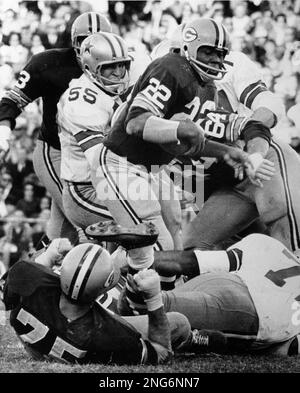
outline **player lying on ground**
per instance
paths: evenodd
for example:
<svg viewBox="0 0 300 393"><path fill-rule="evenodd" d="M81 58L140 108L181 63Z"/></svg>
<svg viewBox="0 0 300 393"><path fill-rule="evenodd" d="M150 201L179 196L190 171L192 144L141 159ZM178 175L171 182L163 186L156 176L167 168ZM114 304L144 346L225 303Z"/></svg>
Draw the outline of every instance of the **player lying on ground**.
<svg viewBox="0 0 300 393"><path fill-rule="evenodd" d="M299 310L300 292L299 276L300 272L300 261L280 242L268 236L260 234L253 234L223 251L202 251L197 249L189 251L165 251L155 253L154 267L160 273L166 276L181 275L188 275L190 280L170 291L163 291L162 298L166 312L176 311L185 315L193 328L210 330L215 329L224 333L227 338L227 351L235 351L269 353L275 353L283 355L298 354L298 344L300 336L300 314ZM117 241L121 233L126 233L126 229L114 224L106 224L97 239ZM121 296L119 304L121 313L131 313L125 297ZM87 230L88 234L97 237L97 226L93 231ZM134 278L131 283L134 287Z"/></svg>
<svg viewBox="0 0 300 393"><path fill-rule="evenodd" d="M107 293L119 280L120 272L107 250L98 245L90 243L81 244L73 248L69 239L54 239L47 250L42 252L31 261L19 261L8 271L4 289L4 302L7 310L11 310L10 323L29 354L38 360L46 359L74 363L98 362L103 363L134 364L154 364L161 363L169 359L174 350L207 350L210 343L212 350L216 344L223 346L226 341L222 335L215 332L192 332L187 318L178 313L165 313L162 301L159 276L154 270L144 270L135 275L135 284L143 296L147 305L147 315L141 316L121 317L106 310L96 301L99 295ZM145 244L153 244L157 237L157 232L142 234L137 231L135 244L146 238ZM51 269L62 261L60 276Z"/></svg>

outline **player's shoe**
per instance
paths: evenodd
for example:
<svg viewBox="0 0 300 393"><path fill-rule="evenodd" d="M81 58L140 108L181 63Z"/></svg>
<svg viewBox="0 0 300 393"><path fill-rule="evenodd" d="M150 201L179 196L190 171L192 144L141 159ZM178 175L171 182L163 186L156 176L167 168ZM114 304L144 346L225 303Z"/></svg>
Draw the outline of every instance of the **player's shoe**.
<svg viewBox="0 0 300 393"><path fill-rule="evenodd" d="M198 353L206 353L210 352L219 353L223 353L227 351L228 344L226 336L222 332L214 330L202 330L194 329L192 332L192 336L190 341L188 345L183 350Z"/></svg>
<svg viewBox="0 0 300 393"><path fill-rule="evenodd" d="M104 222L99 222L95 224L88 226L85 230L86 235L99 241L110 242L114 242L120 245L127 250L135 248L139 248L147 246L154 244L157 240L158 236L158 231L153 223L143 223L139 224L134 227L130 228L124 227L120 225L113 221L108 221Z"/></svg>

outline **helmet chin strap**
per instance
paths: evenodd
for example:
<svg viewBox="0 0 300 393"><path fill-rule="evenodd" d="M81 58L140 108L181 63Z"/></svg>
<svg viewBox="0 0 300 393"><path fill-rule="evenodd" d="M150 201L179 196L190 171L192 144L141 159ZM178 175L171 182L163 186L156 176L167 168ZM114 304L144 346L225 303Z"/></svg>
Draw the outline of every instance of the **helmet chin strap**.
<svg viewBox="0 0 300 393"><path fill-rule="evenodd" d="M184 53L187 59L193 67L195 70L205 82L206 82L210 80L220 80L224 77L227 72L225 69L223 70L212 67L206 64L194 59L190 57L188 51L184 49ZM217 73L216 75L210 73L205 71L204 69Z"/></svg>

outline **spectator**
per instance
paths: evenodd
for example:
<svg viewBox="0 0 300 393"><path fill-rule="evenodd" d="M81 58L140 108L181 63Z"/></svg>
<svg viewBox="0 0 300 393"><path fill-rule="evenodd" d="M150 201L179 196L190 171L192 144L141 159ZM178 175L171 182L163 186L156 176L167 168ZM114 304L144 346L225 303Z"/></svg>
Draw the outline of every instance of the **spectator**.
<svg viewBox="0 0 300 393"><path fill-rule="evenodd" d="M17 146L15 150L15 155L11 157L7 164L8 171L11 173L13 180L13 195L18 199L22 198L23 192L23 181L26 176L34 172L32 161L28 160L27 152L25 148L21 146Z"/></svg>
<svg viewBox="0 0 300 393"><path fill-rule="evenodd" d="M286 15L280 13L275 17L274 30L274 39L276 43L277 46L284 46L285 40L285 31L287 26L286 23Z"/></svg>
<svg viewBox="0 0 300 393"><path fill-rule="evenodd" d="M0 218L4 218L8 213L7 208L5 203L4 192L5 189L3 185L1 183L0 185Z"/></svg>
<svg viewBox="0 0 300 393"><path fill-rule="evenodd" d="M244 1L240 2L238 2L235 6L233 10L233 15L232 19L233 25L233 34L238 37L246 35L245 34L249 28L251 20L249 16L247 14L247 3Z"/></svg>
<svg viewBox="0 0 300 393"><path fill-rule="evenodd" d="M32 232L32 239L33 247L36 251L39 248L41 240L45 237L47 229L47 223L49 222L50 216L50 210L45 208L40 213L37 217L37 222L33 225Z"/></svg>
<svg viewBox="0 0 300 393"><path fill-rule="evenodd" d="M12 9L7 9L4 13L2 19L2 33L4 37L3 41L4 43L8 43L8 39L11 32L19 32L20 30L20 24L17 18L17 13Z"/></svg>
<svg viewBox="0 0 300 393"><path fill-rule="evenodd" d="M13 85L15 82L15 77L13 69L10 65L5 62L1 53L0 51L0 76L1 74L0 83L0 97L2 98L6 90L10 89Z"/></svg>
<svg viewBox="0 0 300 393"><path fill-rule="evenodd" d="M15 210L10 217L11 219L5 227L5 241L3 249L3 261L7 269L10 267L21 258L31 249L32 245L32 231L29 224L24 221L24 213L20 210Z"/></svg>
<svg viewBox="0 0 300 393"><path fill-rule="evenodd" d="M38 198L36 198L35 193L34 185L30 183L25 183L23 187L23 198L18 201L16 207L17 209L22 211L26 217L31 218L32 218L36 217L39 212L40 214L40 202Z"/></svg>
<svg viewBox="0 0 300 393"><path fill-rule="evenodd" d="M30 51L30 55L35 55L35 54L43 52L45 49L45 48L42 42L41 38L39 34L36 33L32 35L32 45Z"/></svg>
<svg viewBox="0 0 300 393"><path fill-rule="evenodd" d="M13 179L11 173L10 174L4 166L1 171L0 183L3 188L2 199L4 202L6 207L7 213L7 214L11 213L14 209L17 202L17 197L14 195L13 190Z"/></svg>
<svg viewBox="0 0 300 393"><path fill-rule="evenodd" d="M29 50L30 50L32 43L32 32L29 25L24 25L26 26L22 26L20 36L21 34L21 44L26 48Z"/></svg>
<svg viewBox="0 0 300 393"><path fill-rule="evenodd" d="M13 69L14 73L17 75L21 70L25 64L27 60L28 56L28 51L21 43L21 38L20 33L14 31L9 34L8 40L8 44L1 47L0 49L0 53L3 57L4 61L10 65Z"/></svg>

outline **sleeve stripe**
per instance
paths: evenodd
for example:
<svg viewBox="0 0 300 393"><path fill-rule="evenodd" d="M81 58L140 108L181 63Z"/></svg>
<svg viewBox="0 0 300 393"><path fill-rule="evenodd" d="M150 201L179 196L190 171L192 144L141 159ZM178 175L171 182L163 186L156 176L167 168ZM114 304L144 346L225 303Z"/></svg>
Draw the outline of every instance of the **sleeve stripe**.
<svg viewBox="0 0 300 393"><path fill-rule="evenodd" d="M241 269L242 263L243 252L240 250L235 248L235 249L228 250L227 253L229 261L229 271L236 271Z"/></svg>
<svg viewBox="0 0 300 393"><path fill-rule="evenodd" d="M74 136L76 140L78 144L79 143L89 137L98 136L103 136L103 133L99 131L93 131L88 129L86 130L81 131L74 135Z"/></svg>
<svg viewBox="0 0 300 393"><path fill-rule="evenodd" d="M252 104L256 96L262 92L267 91L267 88L263 86L259 86L246 98L245 103L246 106L251 109Z"/></svg>
<svg viewBox="0 0 300 393"><path fill-rule="evenodd" d="M103 141L103 137L96 137L92 139L91 139L88 141L80 144L80 146L84 152L93 147L97 145Z"/></svg>
<svg viewBox="0 0 300 393"><path fill-rule="evenodd" d="M32 102L27 96L15 90L9 90L9 91L5 93L4 98L10 99L11 100L17 104L18 108L22 110L25 106Z"/></svg>
<svg viewBox="0 0 300 393"><path fill-rule="evenodd" d="M151 112L155 115L161 117L163 116L162 112L150 101L144 96L142 94L138 94L134 99L131 105L131 107L136 106L138 106L150 111Z"/></svg>
<svg viewBox="0 0 300 393"><path fill-rule="evenodd" d="M240 102L246 106L251 109L251 106L254 99L259 93L263 91L267 91L267 88L265 84L260 80L246 87L240 96Z"/></svg>

